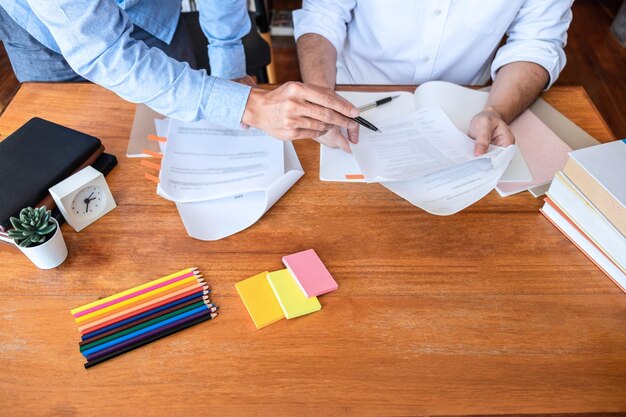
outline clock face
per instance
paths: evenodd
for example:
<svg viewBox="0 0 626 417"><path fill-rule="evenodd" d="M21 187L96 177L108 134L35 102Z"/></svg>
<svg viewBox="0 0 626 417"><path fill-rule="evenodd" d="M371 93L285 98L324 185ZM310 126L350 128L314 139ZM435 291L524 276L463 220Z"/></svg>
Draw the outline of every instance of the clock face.
<svg viewBox="0 0 626 417"><path fill-rule="evenodd" d="M71 209L71 214L77 217L91 217L99 214L106 208L106 193L104 193L101 187L94 185L90 185L81 189L75 196L72 202Z"/></svg>

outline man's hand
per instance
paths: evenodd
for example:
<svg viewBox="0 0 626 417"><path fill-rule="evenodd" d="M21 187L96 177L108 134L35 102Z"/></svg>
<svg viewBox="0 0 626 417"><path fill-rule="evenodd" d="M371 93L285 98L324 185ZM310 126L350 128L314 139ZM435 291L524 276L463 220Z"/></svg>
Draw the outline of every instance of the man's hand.
<svg viewBox="0 0 626 417"><path fill-rule="evenodd" d="M358 116L359 112L356 107L329 89L313 85L291 82L271 91L267 91L260 89L252 89L244 113L242 120L244 124L258 128L280 139L287 140L306 138L317 138L336 126L352 130L356 129L357 123L349 118Z"/></svg>
<svg viewBox="0 0 626 417"><path fill-rule="evenodd" d="M490 143L500 146L505 147L514 143L515 139L509 127L500 114L491 108L486 107L482 112L478 114L471 120L469 132L468 133L471 138L475 139L474 153L476 157L486 153Z"/></svg>
<svg viewBox="0 0 626 417"><path fill-rule="evenodd" d="M348 140L349 141L354 144L358 143L359 129L358 124L357 127L353 129L348 129L348 139L343 135L341 131L338 127L334 127L325 134L316 138L316 141L331 148L340 148L346 152L351 153Z"/></svg>

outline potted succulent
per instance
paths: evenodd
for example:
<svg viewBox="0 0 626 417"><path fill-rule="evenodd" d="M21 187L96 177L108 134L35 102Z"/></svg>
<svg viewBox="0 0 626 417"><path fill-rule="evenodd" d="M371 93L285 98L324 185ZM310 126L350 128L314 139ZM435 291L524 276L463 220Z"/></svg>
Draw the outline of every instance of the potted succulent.
<svg viewBox="0 0 626 417"><path fill-rule="evenodd" d="M22 209L19 215L19 218L11 217L10 222L14 228L8 231L9 236L13 239L19 248L35 265L41 269L50 269L58 266L66 260L68 251L57 221L51 215L51 211L47 210L45 206L34 209L30 207Z"/></svg>

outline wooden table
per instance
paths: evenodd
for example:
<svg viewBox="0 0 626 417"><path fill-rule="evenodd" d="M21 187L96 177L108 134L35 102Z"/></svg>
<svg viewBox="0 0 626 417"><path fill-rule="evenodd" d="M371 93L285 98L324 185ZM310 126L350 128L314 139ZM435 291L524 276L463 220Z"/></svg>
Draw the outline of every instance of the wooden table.
<svg viewBox="0 0 626 417"><path fill-rule="evenodd" d="M81 233L62 227L71 256L58 270L40 271L18 254L0 251L0 414L15 416L129 415L171 416L196 415L288 416L551 413L626 412L626 296L538 212L542 202L526 193L504 199L493 193L456 216L430 216L378 185L326 183L318 181L318 144L301 140L295 144L306 174L253 228L215 243L189 239L173 204L155 195L155 185L143 179L141 161L124 157L135 106L94 85L25 84L0 119L0 134L5 137L35 115L95 135L119 158L119 165L107 178L119 207ZM86 371L77 347L79 337L69 309L189 266L198 266L213 286L215 300L222 308L219 318ZM339 282L338 291L321 297L322 311L256 331L235 290L234 283L260 272L282 268L281 256L314 247ZM594 136L605 142L613 137L581 88L553 88L544 98Z"/></svg>

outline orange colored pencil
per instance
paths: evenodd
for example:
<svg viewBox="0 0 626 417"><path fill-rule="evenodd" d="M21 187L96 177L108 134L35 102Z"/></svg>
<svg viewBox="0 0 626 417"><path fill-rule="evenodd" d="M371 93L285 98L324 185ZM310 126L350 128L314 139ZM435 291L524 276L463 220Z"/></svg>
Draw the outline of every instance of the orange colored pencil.
<svg viewBox="0 0 626 417"><path fill-rule="evenodd" d="M80 325L89 323L95 321L100 318L111 315L115 313L129 308L145 301L157 298L162 295L174 292L181 288L200 283L204 284L204 280L197 276L194 276L172 283L168 285L140 295L121 302L76 318L75 317L75 322Z"/></svg>
<svg viewBox="0 0 626 417"><path fill-rule="evenodd" d="M208 285L201 286L197 285L180 289L174 292L154 299L132 307L114 314L80 326L78 328L81 333L85 333L91 331L89 330L103 323L111 324L117 321L121 317L125 315L129 316L143 308L149 309L151 306L160 302L175 299L181 294L192 293L201 290L208 290Z"/></svg>

